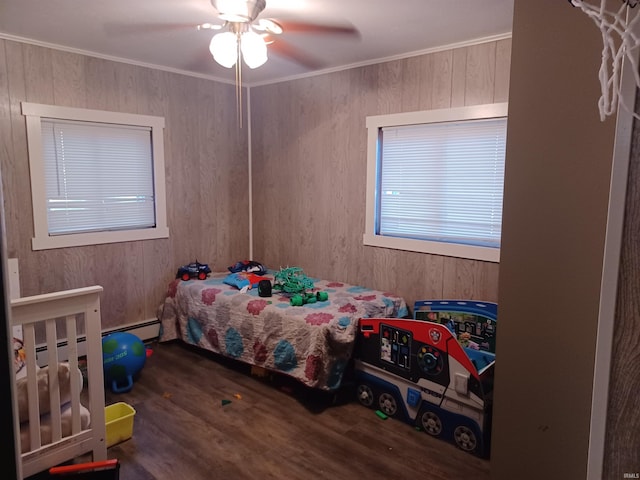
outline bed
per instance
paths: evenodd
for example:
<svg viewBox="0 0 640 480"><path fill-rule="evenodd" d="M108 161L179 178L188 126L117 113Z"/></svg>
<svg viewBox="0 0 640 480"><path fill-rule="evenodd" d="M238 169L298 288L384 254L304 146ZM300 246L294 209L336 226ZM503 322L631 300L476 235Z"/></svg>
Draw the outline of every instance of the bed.
<svg viewBox="0 0 640 480"><path fill-rule="evenodd" d="M230 272L213 272L204 280L175 280L169 285L165 300L160 306L158 314L161 324L159 342L178 340L268 371L281 373L292 377L309 387L325 390L339 389L353 350L359 317L404 317L408 315L406 301L397 295L339 282L314 279L312 293L325 292L329 298L298 306L292 306L290 296L274 288L272 297L262 297L255 286L246 290L224 283ZM262 278L274 283L274 271L268 271Z"/></svg>
<svg viewBox="0 0 640 480"><path fill-rule="evenodd" d="M15 370L14 407L21 457L21 478L25 478L90 452L94 461L106 460L104 379L103 375L100 306L100 285L11 300L11 317L14 330Z"/></svg>

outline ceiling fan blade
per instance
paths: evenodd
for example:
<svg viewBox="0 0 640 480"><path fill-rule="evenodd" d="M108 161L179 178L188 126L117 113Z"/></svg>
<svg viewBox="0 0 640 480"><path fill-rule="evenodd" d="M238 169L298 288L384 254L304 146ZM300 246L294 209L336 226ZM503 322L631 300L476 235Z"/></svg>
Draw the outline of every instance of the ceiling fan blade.
<svg viewBox="0 0 640 480"><path fill-rule="evenodd" d="M295 32L321 34L338 34L351 35L360 37L360 33L354 26L346 24L340 25L317 24L304 22L288 21L272 20L275 22L282 26L282 27L286 33Z"/></svg>
<svg viewBox="0 0 640 480"><path fill-rule="evenodd" d="M198 24L194 23L138 23L134 24L124 23L108 23L104 25L104 32L110 36L114 36L140 34L167 33L168 32L196 30L198 29Z"/></svg>
<svg viewBox="0 0 640 480"><path fill-rule="evenodd" d="M269 44L268 49L276 54L291 60L309 69L313 70L321 68L324 66L322 62L312 57L279 38L271 44Z"/></svg>

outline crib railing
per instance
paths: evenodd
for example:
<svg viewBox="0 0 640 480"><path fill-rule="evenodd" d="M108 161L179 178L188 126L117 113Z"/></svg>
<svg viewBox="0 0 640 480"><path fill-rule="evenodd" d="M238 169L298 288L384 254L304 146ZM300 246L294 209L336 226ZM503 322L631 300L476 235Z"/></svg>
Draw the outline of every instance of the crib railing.
<svg viewBox="0 0 640 480"><path fill-rule="evenodd" d="M30 451L22 453L22 476L27 477L91 451L94 461L106 460L104 383L102 357L100 300L101 286L88 287L21 298L11 300L11 311L12 325L21 327L25 357L26 378L29 403L28 408ZM51 427L51 443L43 443L40 426L41 416L38 397L36 329L40 335L40 329L44 330L48 365L56 367L48 369L50 423ZM57 366L59 362L68 362L70 369L71 435L63 437L62 426L60 389ZM88 403L87 407L90 413L90 426L86 429L81 429L80 402L82 387L82 378L74 373L78 371L80 351L86 355L86 368ZM63 355L59 354L59 345L62 341L67 344ZM66 331L63 337L58 331L63 324ZM84 333L78 329L84 319ZM16 431L18 431L18 419L16 419Z"/></svg>

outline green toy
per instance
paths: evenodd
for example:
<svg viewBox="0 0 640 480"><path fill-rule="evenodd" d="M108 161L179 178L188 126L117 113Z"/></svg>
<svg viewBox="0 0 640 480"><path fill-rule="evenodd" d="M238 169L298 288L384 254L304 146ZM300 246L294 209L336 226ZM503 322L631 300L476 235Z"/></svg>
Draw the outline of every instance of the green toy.
<svg viewBox="0 0 640 480"><path fill-rule="evenodd" d="M384 420L386 420L388 417L388 415L379 410L375 410L377 411L375 412L378 417Z"/></svg>
<svg viewBox="0 0 640 480"><path fill-rule="evenodd" d="M314 303L318 301L324 301L328 300L328 292L320 292L312 293L308 291L314 289L314 284L312 280L306 276L300 267L290 267L282 269L274 274L274 282L273 289L278 290L291 295L289 303L293 306L300 306Z"/></svg>
<svg viewBox="0 0 640 480"><path fill-rule="evenodd" d="M328 299L328 293L326 292L321 291L317 292L317 300L320 301L327 301Z"/></svg>
<svg viewBox="0 0 640 480"><path fill-rule="evenodd" d="M274 283L273 288L281 290L286 293L295 294L303 294L308 290L313 289L314 285L312 280L306 276L300 267L291 267L282 269L274 274Z"/></svg>
<svg viewBox="0 0 640 480"><path fill-rule="evenodd" d="M302 295L296 294L297 295L293 295L290 299L290 304L293 306L302 306L304 303L304 299Z"/></svg>
<svg viewBox="0 0 640 480"><path fill-rule="evenodd" d="M290 304L293 306L301 306L305 304L312 304L318 301L324 301L328 300L328 296L327 292L322 292L320 291L315 293L307 293L303 295L299 294L293 295L290 300Z"/></svg>

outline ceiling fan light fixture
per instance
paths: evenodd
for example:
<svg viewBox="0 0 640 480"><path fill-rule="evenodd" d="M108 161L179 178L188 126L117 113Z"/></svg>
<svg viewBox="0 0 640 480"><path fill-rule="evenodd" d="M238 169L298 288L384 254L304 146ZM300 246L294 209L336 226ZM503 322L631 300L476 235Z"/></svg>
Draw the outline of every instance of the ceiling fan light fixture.
<svg viewBox="0 0 640 480"><path fill-rule="evenodd" d="M267 47L262 37L258 34L252 31L247 31L242 34L240 44L243 59L248 67L254 69L264 64L267 60Z"/></svg>
<svg viewBox="0 0 640 480"><path fill-rule="evenodd" d="M236 63L238 54L237 51L238 46L237 45L238 40L236 34L228 31L227 32L219 33L213 36L212 40L211 40L209 49L215 61L226 68L232 68Z"/></svg>
<svg viewBox="0 0 640 480"><path fill-rule="evenodd" d="M211 0L212 5L218 12L220 18L230 22L243 23L247 23L253 21L266 6L266 0Z"/></svg>

